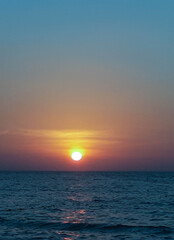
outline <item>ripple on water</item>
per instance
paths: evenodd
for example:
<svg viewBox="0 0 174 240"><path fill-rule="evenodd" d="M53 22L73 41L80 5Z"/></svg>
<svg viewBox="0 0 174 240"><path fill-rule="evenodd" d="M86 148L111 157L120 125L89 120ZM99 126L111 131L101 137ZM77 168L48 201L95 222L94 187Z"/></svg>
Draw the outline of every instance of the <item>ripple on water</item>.
<svg viewBox="0 0 174 240"><path fill-rule="evenodd" d="M49 173L21 173L7 173L0 172L0 188L1 192L0 197L0 227L0 235L2 239L87 239L146 239L174 239L174 225L173 218L174 206L173 202L174 188L173 182L174 178L174 173L99 173L61 173L57 172Z"/></svg>

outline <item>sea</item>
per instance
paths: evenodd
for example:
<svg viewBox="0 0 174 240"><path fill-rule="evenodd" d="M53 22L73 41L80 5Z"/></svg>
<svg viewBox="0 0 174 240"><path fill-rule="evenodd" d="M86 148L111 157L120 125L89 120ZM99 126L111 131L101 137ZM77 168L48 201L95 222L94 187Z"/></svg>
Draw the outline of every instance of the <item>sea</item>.
<svg viewBox="0 0 174 240"><path fill-rule="evenodd" d="M66 240L79 239L91 239L98 240L109 239L107 240L118 239L126 240L128 239L139 240L174 239L174 172L0 172L0 239L4 240L9 239L21 240L34 239L62 239Z"/></svg>

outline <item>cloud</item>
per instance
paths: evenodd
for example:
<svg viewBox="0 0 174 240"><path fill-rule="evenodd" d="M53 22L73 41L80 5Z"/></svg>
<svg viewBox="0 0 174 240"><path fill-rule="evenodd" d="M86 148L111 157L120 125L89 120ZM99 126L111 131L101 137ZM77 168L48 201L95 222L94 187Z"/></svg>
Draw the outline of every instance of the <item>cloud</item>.
<svg viewBox="0 0 174 240"><path fill-rule="evenodd" d="M90 142L88 141L94 142L98 142L98 143L102 142L106 144L123 143L133 143L137 142L142 143L146 141L142 139L123 137L116 137L113 133L105 131L88 130L70 129L57 130L39 129L18 129L16 130L4 130L0 131L0 136L8 135L8 136L12 135L17 136L21 136L28 137L45 139L50 140L61 140L62 142L75 141L77 140L83 142Z"/></svg>
<svg viewBox="0 0 174 240"><path fill-rule="evenodd" d="M6 130L0 131L0 136L18 136L38 139L38 138L42 139L53 140L60 140L64 142L65 141L75 141L77 140L82 142L85 141L107 141L109 140L109 136L107 136L107 133L103 131L87 130L81 130L77 129L73 130L69 129L59 130L55 130L37 129L19 129L15 130Z"/></svg>
<svg viewBox="0 0 174 240"><path fill-rule="evenodd" d="M10 135L12 133L8 130L1 130L0 132L0 136L6 135Z"/></svg>
<svg viewBox="0 0 174 240"><path fill-rule="evenodd" d="M68 139L69 138L92 138L97 136L101 134L101 132L92 130L71 130L67 129L63 130L55 130L37 129L19 129L15 130L5 130L0 132L0 135L18 135L36 137L40 137L55 138L55 139L59 138L63 139L64 138Z"/></svg>
<svg viewBox="0 0 174 240"><path fill-rule="evenodd" d="M92 149L103 144L110 143L116 141L109 139L109 135L103 131L90 130L68 129L58 130L36 129L18 129L16 130L5 130L0 132L0 137L1 135L0 141L3 142L3 151L6 147L7 150L14 149L21 150L29 149L32 151L48 151L53 152L62 151L66 149L78 148L85 149Z"/></svg>

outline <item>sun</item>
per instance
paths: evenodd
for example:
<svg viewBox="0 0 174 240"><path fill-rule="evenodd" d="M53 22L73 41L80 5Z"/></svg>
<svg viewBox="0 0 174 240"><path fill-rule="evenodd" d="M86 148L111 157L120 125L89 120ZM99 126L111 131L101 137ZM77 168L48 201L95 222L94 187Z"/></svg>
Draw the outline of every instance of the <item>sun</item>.
<svg viewBox="0 0 174 240"><path fill-rule="evenodd" d="M78 161L81 160L82 156L82 153L80 152L75 151L75 153L74 151L71 155L71 157L74 161Z"/></svg>

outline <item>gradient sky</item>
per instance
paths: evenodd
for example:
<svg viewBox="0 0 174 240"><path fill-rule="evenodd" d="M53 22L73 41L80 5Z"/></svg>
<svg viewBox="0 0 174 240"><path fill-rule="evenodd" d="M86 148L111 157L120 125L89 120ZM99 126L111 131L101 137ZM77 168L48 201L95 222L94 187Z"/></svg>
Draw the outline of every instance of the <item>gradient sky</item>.
<svg viewBox="0 0 174 240"><path fill-rule="evenodd" d="M174 170L174 27L174 1L170 0L83 0L32 0L28 1L18 0L0 0L0 143L0 170L162 170ZM83 150L84 154L83 160L77 163L72 161L70 157L70 151L75 148Z"/></svg>

